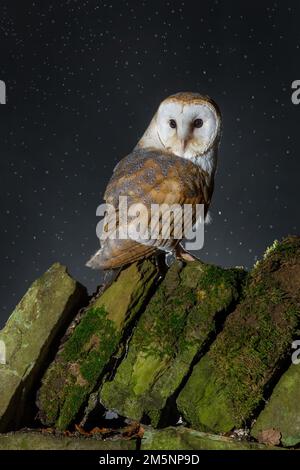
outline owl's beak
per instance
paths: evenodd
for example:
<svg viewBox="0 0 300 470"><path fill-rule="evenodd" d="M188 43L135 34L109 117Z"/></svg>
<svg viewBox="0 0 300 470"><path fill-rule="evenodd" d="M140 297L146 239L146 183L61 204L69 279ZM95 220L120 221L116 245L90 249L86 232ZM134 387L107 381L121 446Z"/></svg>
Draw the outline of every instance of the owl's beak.
<svg viewBox="0 0 300 470"><path fill-rule="evenodd" d="M184 154L187 144L187 139L181 139L180 142L180 151L183 155Z"/></svg>

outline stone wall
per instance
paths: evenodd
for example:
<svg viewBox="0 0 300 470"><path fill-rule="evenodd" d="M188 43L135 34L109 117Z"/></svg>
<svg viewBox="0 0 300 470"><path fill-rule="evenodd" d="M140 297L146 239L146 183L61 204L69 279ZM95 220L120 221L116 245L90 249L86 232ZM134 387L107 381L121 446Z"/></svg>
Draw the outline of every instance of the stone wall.
<svg viewBox="0 0 300 470"><path fill-rule="evenodd" d="M260 444L295 447L300 443L300 409L297 397L300 380L300 366L291 364L292 344L299 334L300 316L300 237L288 237L272 246L250 272L237 268L227 269L199 262L173 264L164 277L158 270L155 261L150 259L131 265L120 272L114 282L102 293L88 299L85 289L70 277L61 265L55 264L29 289L0 333L0 339L6 347L6 362L0 365L0 428L1 432L16 431L25 426L38 429L51 427L56 432L83 430L88 436L94 426L121 427L133 422L141 423L141 432L135 440L143 438L145 448L157 448L159 441L171 448L259 448ZM25 445L27 436L17 433L0 435L0 448ZM46 443L44 436L40 446L58 445L56 440Z"/></svg>

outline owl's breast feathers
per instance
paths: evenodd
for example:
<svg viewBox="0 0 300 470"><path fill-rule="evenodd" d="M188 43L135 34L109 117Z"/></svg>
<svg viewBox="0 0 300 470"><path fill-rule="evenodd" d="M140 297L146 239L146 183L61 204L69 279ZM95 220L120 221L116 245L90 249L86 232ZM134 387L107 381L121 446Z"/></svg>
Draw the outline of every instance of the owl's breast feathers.
<svg viewBox="0 0 300 470"><path fill-rule="evenodd" d="M146 205L155 203L160 204L164 203L171 204L200 204L209 205L212 194L209 175L196 165L188 160L174 155L170 153L159 151L136 150L119 162L107 187L104 197L106 202L113 205L117 205L120 196L128 196L128 203L142 202Z"/></svg>
<svg viewBox="0 0 300 470"><path fill-rule="evenodd" d="M194 210L197 204L203 204L205 216L210 203L213 190L213 178L199 167L190 161L167 152L137 149L119 162L107 187L104 197L106 203L114 206L118 210L120 196L127 196L127 206L138 203L143 203L148 209L153 204L159 204L178 205L191 204ZM164 249L171 249L181 240L164 240L156 241L155 247L152 243L142 243L129 239L112 239L108 238L101 243L101 248L89 262L88 266L100 269L108 269L124 265L150 255L159 248Z"/></svg>

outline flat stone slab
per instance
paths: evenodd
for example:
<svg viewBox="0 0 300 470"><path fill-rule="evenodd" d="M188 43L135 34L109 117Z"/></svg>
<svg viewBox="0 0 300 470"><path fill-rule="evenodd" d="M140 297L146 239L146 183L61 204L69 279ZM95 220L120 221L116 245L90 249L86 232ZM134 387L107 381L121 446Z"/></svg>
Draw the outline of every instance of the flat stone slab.
<svg viewBox="0 0 300 470"><path fill-rule="evenodd" d="M127 354L119 366L113 379L105 383L100 392L100 401L107 408L117 411L121 415L140 421L146 414L151 420L151 424L157 426L161 420L163 413L167 412L168 399L173 396L189 371L194 359L213 339L218 321L225 318L227 310L238 300L240 283L244 273L241 269L226 269L198 262L192 262L183 267L177 263L173 264L143 313L128 346Z"/></svg>
<svg viewBox="0 0 300 470"><path fill-rule="evenodd" d="M281 448L271 446L267 446L253 442L247 441L241 441L227 437L200 432L192 429L180 426L181 427L171 427L164 429L158 430L148 427L145 428L144 436L142 440L141 447L141 451L152 450L277 450Z"/></svg>
<svg viewBox="0 0 300 470"><path fill-rule="evenodd" d="M252 436L259 440L264 440L263 432L273 429L279 432L282 445L287 446L294 446L300 444L300 365L293 365L284 373L275 387L269 400L255 423L251 432Z"/></svg>
<svg viewBox="0 0 300 470"><path fill-rule="evenodd" d="M63 334L67 326L79 309L87 300L86 289L69 276L64 266L56 263L41 277L34 282L15 309L4 327L0 332L0 339L2 354L0 366L0 430L4 431L18 425L23 418L25 411L29 406L27 401L33 387L35 379L40 375L47 365L54 341Z"/></svg>
<svg viewBox="0 0 300 470"><path fill-rule="evenodd" d="M0 434L0 450L102 450L106 451L121 450L136 450L136 440L131 440L111 439L104 440L93 438L89 438L71 437L60 435L55 436L46 432L38 432L33 431L29 432L18 432L14 433Z"/></svg>
<svg viewBox="0 0 300 470"><path fill-rule="evenodd" d="M236 427L241 428L254 417L257 409L264 402L265 394L274 376L278 374L283 361L290 355L292 340L298 330L300 318L300 237L290 237L275 243L266 253L263 259L254 268L248 277L241 301L235 311L227 317L223 329L205 355L195 366L192 373L177 400L178 407L185 419L192 427L206 432L225 433Z"/></svg>
<svg viewBox="0 0 300 470"><path fill-rule="evenodd" d="M130 332L132 322L142 309L158 277L158 272L156 267L149 259L141 263L134 263L122 271L114 282L97 298L92 300L72 334L63 344L54 361L50 366L42 380L42 385L38 394L38 404L41 420L44 424L54 426L60 430L64 430L70 426L96 386L101 381L105 374L112 371L111 359L124 353L126 345L126 340L123 335Z"/></svg>

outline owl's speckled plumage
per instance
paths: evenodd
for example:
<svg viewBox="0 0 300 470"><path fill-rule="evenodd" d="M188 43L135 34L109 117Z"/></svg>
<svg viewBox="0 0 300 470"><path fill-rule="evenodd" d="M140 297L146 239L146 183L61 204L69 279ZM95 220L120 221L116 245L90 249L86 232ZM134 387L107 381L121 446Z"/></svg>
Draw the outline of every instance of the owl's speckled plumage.
<svg viewBox="0 0 300 470"><path fill-rule="evenodd" d="M185 92L173 95L163 101L143 136L133 151L117 164L104 196L105 202L113 205L117 210L120 196L127 196L129 205L142 202L148 209L153 204L192 204L193 208L198 204L204 204L206 214L209 207L213 191L218 146L220 138L221 126L221 117L217 106L210 98L194 93ZM107 239L101 242L101 248L91 259L87 265L92 268L105 269L115 268L149 256L160 248L171 252L178 243L178 239L158 240L155 245L142 243L129 239ZM193 124L198 119L201 125L199 129L195 129ZM170 129L170 120L176 121L176 128Z"/></svg>

